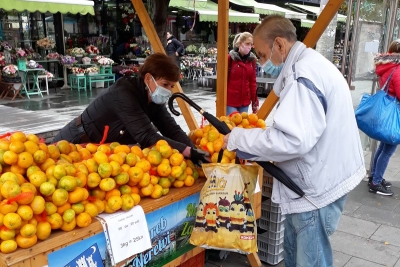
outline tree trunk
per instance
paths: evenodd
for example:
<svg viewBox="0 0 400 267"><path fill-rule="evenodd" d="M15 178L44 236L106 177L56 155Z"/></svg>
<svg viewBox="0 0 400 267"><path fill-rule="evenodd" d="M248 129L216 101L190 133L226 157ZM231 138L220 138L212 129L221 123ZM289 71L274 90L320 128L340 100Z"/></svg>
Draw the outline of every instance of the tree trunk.
<svg viewBox="0 0 400 267"><path fill-rule="evenodd" d="M148 11L150 12L152 11L151 17L153 21L155 29L164 47L166 46L166 33L168 30L168 8L170 1L171 0L151 0L153 1L149 1L152 5L152 9Z"/></svg>
<svg viewBox="0 0 400 267"><path fill-rule="evenodd" d="M332 62L333 60L333 54L334 50L335 40L337 25L337 14L336 14L329 24L317 43L316 48L316 50L329 60ZM320 10L321 12L328 2L328 0L321 0L320 5Z"/></svg>

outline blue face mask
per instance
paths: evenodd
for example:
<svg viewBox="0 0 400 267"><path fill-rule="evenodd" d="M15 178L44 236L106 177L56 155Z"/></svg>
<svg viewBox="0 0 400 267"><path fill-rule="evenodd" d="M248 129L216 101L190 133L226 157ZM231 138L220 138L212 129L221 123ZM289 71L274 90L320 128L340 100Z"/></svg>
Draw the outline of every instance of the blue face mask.
<svg viewBox="0 0 400 267"><path fill-rule="evenodd" d="M156 88L153 93L152 93L149 88L151 100L156 104L165 104L168 100L172 94L171 90L169 90L157 84L153 76L152 78L153 80L156 85Z"/></svg>
<svg viewBox="0 0 400 267"><path fill-rule="evenodd" d="M270 57L262 66L263 70L268 74L270 74L272 78L278 77L283 68L284 64L283 60L282 58L282 63L277 66L274 65L271 60L274 43L271 50L271 54Z"/></svg>

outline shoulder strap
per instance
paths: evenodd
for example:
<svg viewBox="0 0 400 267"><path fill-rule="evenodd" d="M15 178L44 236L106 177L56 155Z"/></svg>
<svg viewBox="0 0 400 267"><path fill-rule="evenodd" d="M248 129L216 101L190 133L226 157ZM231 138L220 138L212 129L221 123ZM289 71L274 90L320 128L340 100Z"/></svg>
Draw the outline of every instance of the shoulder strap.
<svg viewBox="0 0 400 267"><path fill-rule="evenodd" d="M399 66L396 66L393 70L390 75L381 89L385 89L384 90L387 94L388 90L389 86L388 87L389 82L391 79L393 74L397 68Z"/></svg>

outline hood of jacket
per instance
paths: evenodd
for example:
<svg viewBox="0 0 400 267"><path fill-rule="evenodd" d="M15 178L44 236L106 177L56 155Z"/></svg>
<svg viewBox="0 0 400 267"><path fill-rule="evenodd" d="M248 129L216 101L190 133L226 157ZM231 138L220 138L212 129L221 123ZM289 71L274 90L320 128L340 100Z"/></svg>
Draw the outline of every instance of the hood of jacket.
<svg viewBox="0 0 400 267"><path fill-rule="evenodd" d="M240 61L242 60L238 51L232 50L229 53L230 57L231 55L232 60L236 61ZM251 52L250 52L248 57L247 58L248 61L255 61L257 59L255 55Z"/></svg>
<svg viewBox="0 0 400 267"><path fill-rule="evenodd" d="M377 54L374 58L374 62L376 69L376 75L381 76L387 72L388 72L392 71L395 66L400 64L400 53L384 53L380 54Z"/></svg>

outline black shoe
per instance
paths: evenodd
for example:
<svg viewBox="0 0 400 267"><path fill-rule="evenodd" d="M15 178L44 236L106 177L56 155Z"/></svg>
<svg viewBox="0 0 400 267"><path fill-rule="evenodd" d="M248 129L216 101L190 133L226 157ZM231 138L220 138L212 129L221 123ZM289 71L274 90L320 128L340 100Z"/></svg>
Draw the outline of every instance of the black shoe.
<svg viewBox="0 0 400 267"><path fill-rule="evenodd" d="M391 182L387 182L384 178L381 183L384 187L389 188L393 185L392 184ZM369 178L368 176L368 185L369 187L372 183L372 179L374 178L370 176Z"/></svg>
<svg viewBox="0 0 400 267"><path fill-rule="evenodd" d="M392 196L393 194L393 193L390 188L384 187L382 184L374 185L372 182L370 186L369 184L369 192L378 194L386 196Z"/></svg>

